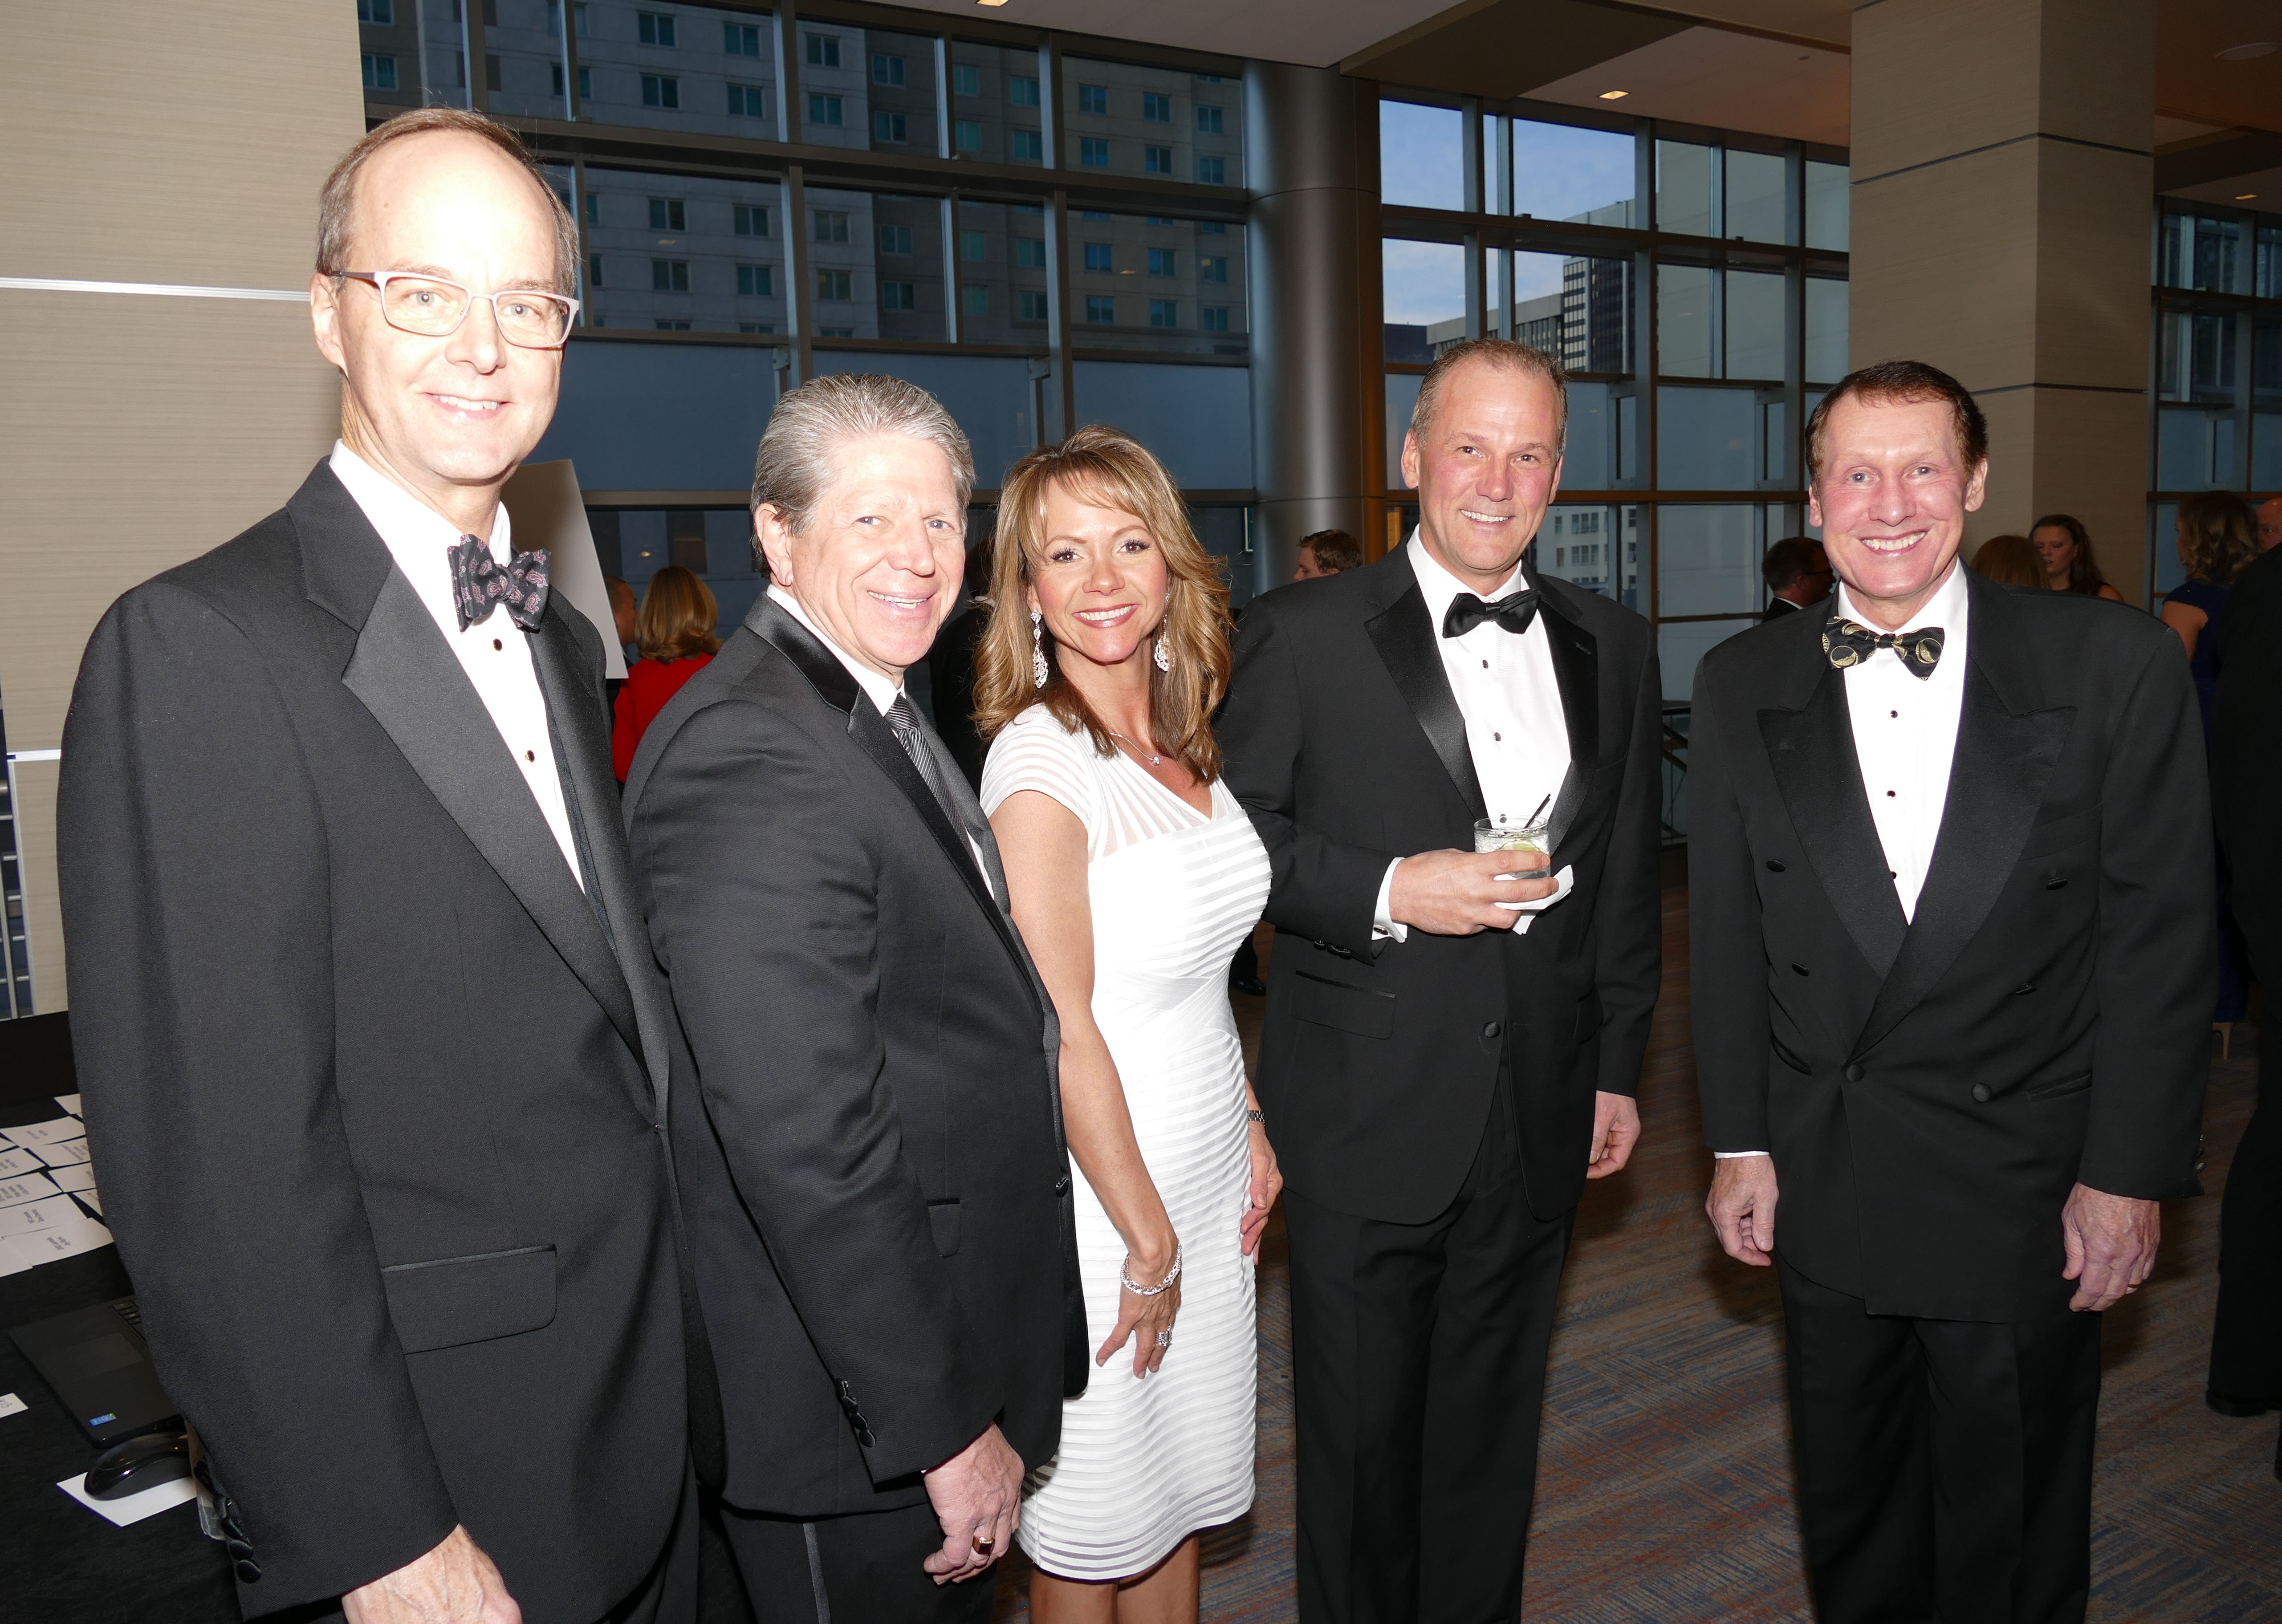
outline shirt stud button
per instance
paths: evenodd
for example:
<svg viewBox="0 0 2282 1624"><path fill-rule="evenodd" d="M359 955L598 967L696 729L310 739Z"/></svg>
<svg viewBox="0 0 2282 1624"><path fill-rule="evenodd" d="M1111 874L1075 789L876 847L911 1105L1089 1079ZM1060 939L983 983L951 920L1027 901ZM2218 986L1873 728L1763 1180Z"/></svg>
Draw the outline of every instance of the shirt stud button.
<svg viewBox="0 0 2282 1624"><path fill-rule="evenodd" d="M503 651L503 644L501 639L493 638L492 646L495 651Z"/></svg>
<svg viewBox="0 0 2282 1624"><path fill-rule="evenodd" d="M1986 1103L1991 1099L1991 1091L1986 1084L1975 1084L1970 1091L1972 1098L1978 1103Z"/></svg>
<svg viewBox="0 0 2282 1624"><path fill-rule="evenodd" d="M535 762L535 753L530 750L526 750L525 756L527 762Z"/></svg>
<svg viewBox="0 0 2282 1624"><path fill-rule="evenodd" d="M1886 793L1887 798L1895 798L1896 792L1890 790Z"/></svg>

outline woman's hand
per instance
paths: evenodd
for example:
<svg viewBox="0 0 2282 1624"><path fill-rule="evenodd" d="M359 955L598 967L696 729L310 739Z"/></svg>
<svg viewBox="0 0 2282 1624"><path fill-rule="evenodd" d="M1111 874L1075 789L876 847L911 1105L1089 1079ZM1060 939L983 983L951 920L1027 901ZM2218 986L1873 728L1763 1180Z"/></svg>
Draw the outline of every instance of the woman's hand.
<svg viewBox="0 0 2282 1624"><path fill-rule="evenodd" d="M1140 1379L1159 1369L1166 1354L1181 1299L1178 1280L1153 1295L1142 1295L1120 1285L1118 1319L1110 1334L1097 1353L1097 1365L1102 1365L1129 1340L1136 1341L1134 1374ZM1177 1250L1176 1244L1161 1251L1162 1264L1148 1272L1129 1252L1124 1265L1124 1275L1145 1285L1153 1285L1169 1271Z"/></svg>
<svg viewBox="0 0 2282 1624"><path fill-rule="evenodd" d="M1248 1123L1250 1163L1249 1203L1240 1220L1241 1250L1246 1257L1256 1256L1261 1234L1284 1183L1277 1160L1261 1122Z"/></svg>

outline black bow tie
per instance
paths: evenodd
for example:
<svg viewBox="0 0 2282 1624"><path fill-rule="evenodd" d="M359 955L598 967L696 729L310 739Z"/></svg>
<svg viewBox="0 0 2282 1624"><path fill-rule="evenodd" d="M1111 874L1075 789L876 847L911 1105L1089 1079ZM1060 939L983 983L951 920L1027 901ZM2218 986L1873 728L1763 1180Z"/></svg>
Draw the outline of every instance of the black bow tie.
<svg viewBox="0 0 2282 1624"><path fill-rule="evenodd" d="M1527 630L1536 615L1541 593L1535 589L1525 589L1487 603L1471 593L1460 593L1452 599L1442 620L1441 635L1446 638L1463 636L1486 621L1494 621L1502 630L1517 635Z"/></svg>
<svg viewBox="0 0 2282 1624"><path fill-rule="evenodd" d="M1843 670L1863 662L1879 649L1893 648L1900 656L1906 669L1921 680L1929 678L1943 652L1944 633L1941 627L1927 627L1898 633L1879 633L1853 621L1834 617L1822 633L1822 646L1832 668Z"/></svg>
<svg viewBox="0 0 2282 1624"><path fill-rule="evenodd" d="M488 544L470 534L448 549L454 601L461 630L487 620L494 608L503 605L515 623L527 631L538 628L548 597L548 555L545 549L515 554L505 567L494 561Z"/></svg>

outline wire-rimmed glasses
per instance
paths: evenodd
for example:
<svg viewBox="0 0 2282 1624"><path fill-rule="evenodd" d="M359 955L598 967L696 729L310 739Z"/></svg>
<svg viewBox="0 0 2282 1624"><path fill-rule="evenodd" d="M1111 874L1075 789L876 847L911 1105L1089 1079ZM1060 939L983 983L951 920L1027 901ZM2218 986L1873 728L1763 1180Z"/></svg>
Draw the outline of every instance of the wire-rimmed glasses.
<svg viewBox="0 0 2282 1624"><path fill-rule="evenodd" d="M439 337L456 332L477 300L490 301L501 337L517 347L547 350L563 348L582 301L534 290L507 290L480 294L450 280L415 272L342 272L334 275L370 284L379 295L384 317L392 327L423 336Z"/></svg>

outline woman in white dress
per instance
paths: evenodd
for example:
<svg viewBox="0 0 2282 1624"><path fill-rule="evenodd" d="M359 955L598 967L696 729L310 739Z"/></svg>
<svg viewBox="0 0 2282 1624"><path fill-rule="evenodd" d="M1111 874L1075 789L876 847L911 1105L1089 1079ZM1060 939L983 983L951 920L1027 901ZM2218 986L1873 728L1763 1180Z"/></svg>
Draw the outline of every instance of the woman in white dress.
<svg viewBox="0 0 2282 1624"><path fill-rule="evenodd" d="M1232 952L1258 920L1269 885L1269 862L1246 816L1222 783L1209 720L1229 678L1227 592L1162 467L1122 432L1095 426L1023 460L1006 476L999 511L990 622L977 655L977 723L992 741L981 789L1004 859L1013 914L1061 1017L1061 1094L1076 1187L1077 1237L1097 1366L1086 1394L1066 1404L1060 1454L1029 1485L1018 1534L1035 1566L1029 1607L1037 1624L1194 1620L1199 1606L1198 1530L1238 1517L1253 1503L1256 1360L1254 1271L1258 1240L1282 1182L1246 1079L1225 987Z"/></svg>

